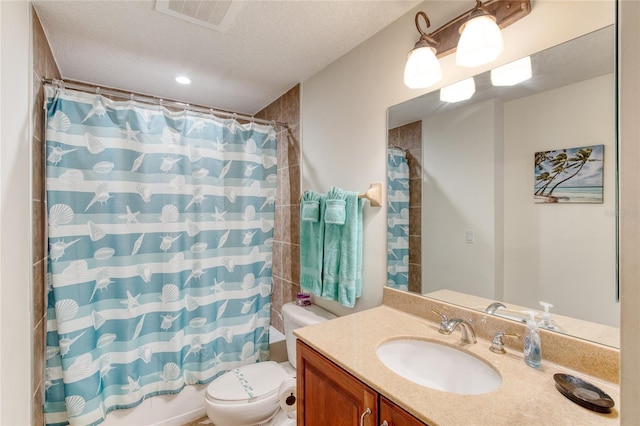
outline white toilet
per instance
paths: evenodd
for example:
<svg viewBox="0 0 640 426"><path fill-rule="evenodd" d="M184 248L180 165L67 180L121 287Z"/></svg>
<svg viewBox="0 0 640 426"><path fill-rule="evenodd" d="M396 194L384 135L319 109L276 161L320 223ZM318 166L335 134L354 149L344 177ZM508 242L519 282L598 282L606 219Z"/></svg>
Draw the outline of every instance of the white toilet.
<svg viewBox="0 0 640 426"><path fill-rule="evenodd" d="M315 305L299 306L293 303L288 303L282 306L288 363L281 364L271 361L251 364L228 371L214 380L208 385L205 397L205 407L208 416L215 426L247 426L269 424L275 426L290 424L295 424L295 420L286 421L277 419L289 419L280 408L279 399L280 386L285 380L295 377L296 356L295 351L296 338L293 334L294 329L314 324L335 318L333 314Z"/></svg>

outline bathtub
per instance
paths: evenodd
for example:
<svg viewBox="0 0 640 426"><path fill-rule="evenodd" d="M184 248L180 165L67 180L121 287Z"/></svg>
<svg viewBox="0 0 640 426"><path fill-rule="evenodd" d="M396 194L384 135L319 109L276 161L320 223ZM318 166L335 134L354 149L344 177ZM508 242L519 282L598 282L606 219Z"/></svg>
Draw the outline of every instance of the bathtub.
<svg viewBox="0 0 640 426"><path fill-rule="evenodd" d="M207 385L194 385L185 387L179 394L163 395L152 397L144 401L139 406L125 410L116 410L109 413L102 425L109 426L179 426L199 418L206 416L204 405L204 397ZM285 336L271 326L269 335L271 359L280 362L286 360ZM285 358L281 359L283 352Z"/></svg>

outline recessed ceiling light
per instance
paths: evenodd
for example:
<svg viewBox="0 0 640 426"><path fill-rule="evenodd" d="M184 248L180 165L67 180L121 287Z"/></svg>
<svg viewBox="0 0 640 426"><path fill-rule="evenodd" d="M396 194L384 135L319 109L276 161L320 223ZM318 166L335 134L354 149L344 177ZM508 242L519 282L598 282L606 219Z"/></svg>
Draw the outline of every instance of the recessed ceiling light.
<svg viewBox="0 0 640 426"><path fill-rule="evenodd" d="M191 79L185 76L177 76L175 79L176 82L180 84L187 85L191 83Z"/></svg>

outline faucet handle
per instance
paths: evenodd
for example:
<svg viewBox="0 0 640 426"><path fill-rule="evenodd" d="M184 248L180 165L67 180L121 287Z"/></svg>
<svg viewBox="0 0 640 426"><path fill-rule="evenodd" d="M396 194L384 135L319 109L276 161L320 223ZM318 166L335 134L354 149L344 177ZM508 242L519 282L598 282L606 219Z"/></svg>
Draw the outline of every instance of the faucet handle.
<svg viewBox="0 0 640 426"><path fill-rule="evenodd" d="M516 333L514 334L508 334L502 331L496 331L492 340L492 344L491 345L490 350L495 353L502 354L506 353L504 346L503 337L511 337L520 338L520 335Z"/></svg>
<svg viewBox="0 0 640 426"><path fill-rule="evenodd" d="M448 321L449 321L448 317L444 314L435 309L432 309L432 313L433 312L440 316L440 332L442 332L446 326Z"/></svg>

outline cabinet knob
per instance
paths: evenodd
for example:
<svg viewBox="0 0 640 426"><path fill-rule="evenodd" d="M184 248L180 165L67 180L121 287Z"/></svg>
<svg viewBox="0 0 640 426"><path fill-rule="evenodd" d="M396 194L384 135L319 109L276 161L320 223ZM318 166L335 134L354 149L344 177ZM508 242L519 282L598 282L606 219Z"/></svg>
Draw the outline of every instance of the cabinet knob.
<svg viewBox="0 0 640 426"><path fill-rule="evenodd" d="M382 422L380 426L389 426L388 422L385 420L384 419L383 424Z"/></svg>
<svg viewBox="0 0 640 426"><path fill-rule="evenodd" d="M364 426L364 419L367 415L371 414L371 412L370 408L367 408L363 413L360 418L360 426Z"/></svg>

